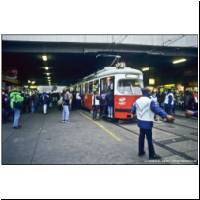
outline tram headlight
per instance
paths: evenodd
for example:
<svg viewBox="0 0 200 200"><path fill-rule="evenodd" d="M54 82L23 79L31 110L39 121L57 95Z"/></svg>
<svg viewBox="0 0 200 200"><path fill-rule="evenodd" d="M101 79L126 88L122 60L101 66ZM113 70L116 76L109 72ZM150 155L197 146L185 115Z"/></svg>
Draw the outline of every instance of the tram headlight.
<svg viewBox="0 0 200 200"><path fill-rule="evenodd" d="M124 97L120 97L118 100L118 104L121 105L125 105L126 103L126 98Z"/></svg>

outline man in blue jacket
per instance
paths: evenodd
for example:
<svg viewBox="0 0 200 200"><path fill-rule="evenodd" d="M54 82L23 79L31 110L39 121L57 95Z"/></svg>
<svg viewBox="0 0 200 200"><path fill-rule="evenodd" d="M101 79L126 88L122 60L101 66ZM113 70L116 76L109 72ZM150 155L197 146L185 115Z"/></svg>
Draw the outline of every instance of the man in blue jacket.
<svg viewBox="0 0 200 200"><path fill-rule="evenodd" d="M145 135L146 135L148 143L149 151L149 159L161 159L161 157L155 153L155 152L152 139L152 131L154 118L154 114L156 114L168 121L173 121L174 117L170 115L167 114L164 110L160 108L158 104L150 98L151 92L150 88L147 87L143 89L143 96L138 99L137 100L133 105L132 109L132 113L137 115L137 122L140 129L139 142L139 151L138 155L141 156L145 155L144 146Z"/></svg>

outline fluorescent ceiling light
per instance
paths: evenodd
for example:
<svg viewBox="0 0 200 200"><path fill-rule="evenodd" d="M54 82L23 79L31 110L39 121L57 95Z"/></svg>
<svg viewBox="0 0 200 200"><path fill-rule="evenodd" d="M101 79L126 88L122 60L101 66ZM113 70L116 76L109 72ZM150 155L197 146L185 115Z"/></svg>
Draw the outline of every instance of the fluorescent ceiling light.
<svg viewBox="0 0 200 200"><path fill-rule="evenodd" d="M175 64L181 63L186 61L186 59L184 58L180 59L178 59L173 61L172 63Z"/></svg>
<svg viewBox="0 0 200 200"><path fill-rule="evenodd" d="M47 61L47 56L45 55L42 56L43 61Z"/></svg>
<svg viewBox="0 0 200 200"><path fill-rule="evenodd" d="M151 78L149 80L149 85L154 85L155 83L155 79Z"/></svg>
<svg viewBox="0 0 200 200"><path fill-rule="evenodd" d="M51 74L49 73L44 73L48 76Z"/></svg>
<svg viewBox="0 0 200 200"><path fill-rule="evenodd" d="M44 67L46 71L47 69L48 71L49 67L45 67Z"/></svg>
<svg viewBox="0 0 200 200"><path fill-rule="evenodd" d="M142 71L149 71L150 68L148 67L144 67L143 66Z"/></svg>

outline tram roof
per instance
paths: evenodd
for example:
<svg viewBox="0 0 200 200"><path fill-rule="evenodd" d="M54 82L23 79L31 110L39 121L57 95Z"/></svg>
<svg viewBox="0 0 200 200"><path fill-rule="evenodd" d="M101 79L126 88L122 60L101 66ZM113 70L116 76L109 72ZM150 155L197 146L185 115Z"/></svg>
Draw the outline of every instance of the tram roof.
<svg viewBox="0 0 200 200"><path fill-rule="evenodd" d="M120 68L107 66L105 67L101 70L97 71L97 72L83 78L83 81L86 81L93 78L96 79L94 78L99 78L105 76L120 74L142 74L142 72L140 70L129 67Z"/></svg>

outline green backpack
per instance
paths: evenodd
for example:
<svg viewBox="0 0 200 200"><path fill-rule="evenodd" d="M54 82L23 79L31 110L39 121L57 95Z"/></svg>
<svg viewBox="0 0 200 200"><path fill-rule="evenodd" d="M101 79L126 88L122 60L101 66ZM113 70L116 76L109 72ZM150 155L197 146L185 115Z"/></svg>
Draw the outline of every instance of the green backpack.
<svg viewBox="0 0 200 200"><path fill-rule="evenodd" d="M10 96L11 100L11 108L14 109L21 109L22 107L24 98L21 96L19 92L12 92Z"/></svg>

